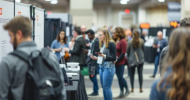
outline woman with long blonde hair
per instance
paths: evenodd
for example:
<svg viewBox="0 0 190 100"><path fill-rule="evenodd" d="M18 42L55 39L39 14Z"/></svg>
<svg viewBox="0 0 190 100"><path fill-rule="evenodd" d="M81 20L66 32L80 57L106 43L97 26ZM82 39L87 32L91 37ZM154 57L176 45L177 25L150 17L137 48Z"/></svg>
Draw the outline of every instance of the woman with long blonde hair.
<svg viewBox="0 0 190 100"><path fill-rule="evenodd" d="M113 79L115 72L115 66L114 62L116 59L116 46L114 42L110 36L107 30L104 28L105 29L101 29L98 34L99 34L99 49L100 49L98 53L97 51L98 57L96 57L93 55L91 55L91 58L95 60L97 60L97 62L99 65L99 69L100 79L103 90L104 100L112 100L112 93L111 88L113 80Z"/></svg>
<svg viewBox="0 0 190 100"><path fill-rule="evenodd" d="M171 35L169 43L169 51L168 51L164 61L164 65L167 70L167 72L163 78L163 79L160 80L155 82L152 87L151 91L150 100L190 100L190 29L186 28L182 27L184 28L179 28L174 30Z"/></svg>

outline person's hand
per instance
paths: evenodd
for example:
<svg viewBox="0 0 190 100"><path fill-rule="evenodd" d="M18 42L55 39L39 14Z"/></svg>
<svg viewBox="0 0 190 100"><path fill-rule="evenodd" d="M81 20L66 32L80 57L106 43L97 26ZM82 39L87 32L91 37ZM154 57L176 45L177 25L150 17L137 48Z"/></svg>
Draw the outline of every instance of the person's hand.
<svg viewBox="0 0 190 100"><path fill-rule="evenodd" d="M154 44L153 43L153 48L157 48L158 47Z"/></svg>
<svg viewBox="0 0 190 100"><path fill-rule="evenodd" d="M84 53L88 53L88 50L84 49Z"/></svg>
<svg viewBox="0 0 190 100"><path fill-rule="evenodd" d="M105 55L101 53L102 54L98 54L98 55L103 57L104 59L105 57Z"/></svg>
<svg viewBox="0 0 190 100"><path fill-rule="evenodd" d="M160 45L158 45L155 47L160 48Z"/></svg>
<svg viewBox="0 0 190 100"><path fill-rule="evenodd" d="M98 60L96 59L98 58L92 55L89 56L94 60Z"/></svg>
<svg viewBox="0 0 190 100"><path fill-rule="evenodd" d="M90 43L89 43L85 45L88 47L90 47Z"/></svg>
<svg viewBox="0 0 190 100"><path fill-rule="evenodd" d="M69 50L69 48L64 48L63 50L66 52L70 51Z"/></svg>
<svg viewBox="0 0 190 100"><path fill-rule="evenodd" d="M114 61L114 64L118 63L116 62L118 61Z"/></svg>

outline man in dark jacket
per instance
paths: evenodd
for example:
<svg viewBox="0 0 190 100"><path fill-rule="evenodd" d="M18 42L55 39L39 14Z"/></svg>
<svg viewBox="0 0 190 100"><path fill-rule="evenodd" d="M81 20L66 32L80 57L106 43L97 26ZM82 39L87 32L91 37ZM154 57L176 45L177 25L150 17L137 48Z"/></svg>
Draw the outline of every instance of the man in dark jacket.
<svg viewBox="0 0 190 100"><path fill-rule="evenodd" d="M158 42L157 40L153 45L154 46L152 47L157 49L157 55L155 59L155 63L154 61L155 66L154 71L152 76L149 77L154 78L155 78L157 71L159 63L159 61L162 49L167 46L167 42L164 38L163 40L163 33L160 31L159 30L157 34L158 38Z"/></svg>
<svg viewBox="0 0 190 100"><path fill-rule="evenodd" d="M0 86L0 100L22 100L23 98L24 90L26 75L27 72L29 67L29 64L23 60L22 61L19 57L12 55L6 55L2 60L0 64L0 81L1 79ZM35 43L36 42L33 42L31 38L32 32L32 27L31 20L28 18L22 16L18 16L13 19L8 23L4 26L5 31L6 30L8 30L10 38L10 41L13 46L14 50L19 50L24 52L29 55L30 53L34 51L39 50ZM57 67L54 69L60 70L60 75L63 82L63 76L56 56L52 53L51 52L48 58L52 60L53 64ZM66 100L65 91L64 86L62 91L63 99L61 100Z"/></svg>
<svg viewBox="0 0 190 100"><path fill-rule="evenodd" d="M160 65L160 75L163 76L165 72L165 70L163 66L163 62L164 58L168 51L168 46L164 48L161 53L159 65ZM182 19L180 23L180 27L185 27L190 28L190 17Z"/></svg>
<svg viewBox="0 0 190 100"><path fill-rule="evenodd" d="M67 48L64 49L65 51L70 53L71 55L71 62L78 62L82 71L83 67L86 63L86 56L84 52L85 48L86 48L85 41L81 32L80 29L76 28L74 30L74 35L73 35L75 39L75 43L73 48L74 49L70 50Z"/></svg>
<svg viewBox="0 0 190 100"><path fill-rule="evenodd" d="M89 30L85 32L88 36L88 37L90 40L90 50L88 50L88 55L87 64L89 68L89 73L90 71L89 76L90 79L93 83L93 92L88 96L97 96L98 94L98 88L99 90L97 78L96 76L98 72L99 67L96 60L91 59L90 55L99 56L95 53L99 51L99 39L95 37L95 32L93 30L89 29Z"/></svg>

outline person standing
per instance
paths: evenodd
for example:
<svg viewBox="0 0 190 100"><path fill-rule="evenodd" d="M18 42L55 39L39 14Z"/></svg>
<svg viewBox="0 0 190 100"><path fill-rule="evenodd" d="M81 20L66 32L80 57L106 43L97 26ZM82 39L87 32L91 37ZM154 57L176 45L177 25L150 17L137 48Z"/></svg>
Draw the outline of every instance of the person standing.
<svg viewBox="0 0 190 100"><path fill-rule="evenodd" d="M116 44L117 58L115 62L116 68L116 74L118 79L120 90L120 95L116 98L122 98L129 95L129 91L128 86L126 81L123 77L124 71L126 60L125 55L127 51L127 43L125 39L125 36L124 29L120 27L116 27L113 34L113 38L116 40ZM124 88L125 90L125 95L124 92Z"/></svg>
<svg viewBox="0 0 190 100"><path fill-rule="evenodd" d="M130 77L131 87L132 87L131 92L134 92L134 81L135 71L136 67L137 67L139 80L140 90L141 94L143 91L142 87L143 81L143 65L145 60L144 57L144 41L140 38L139 34L140 35L138 31L136 29L133 33L133 37L131 41L129 41L127 49L127 52L129 61L138 61L138 66L135 67L130 67L129 65L130 69L129 67L131 73Z"/></svg>
<svg viewBox="0 0 190 100"><path fill-rule="evenodd" d="M85 46L85 41L81 32L80 29L76 28L75 27L73 36L75 39L75 43L72 50L71 49L69 50L68 48L64 48L65 53L66 52L69 52L72 56L70 60L72 62L78 62L81 70L83 69L83 67L86 63L86 56L84 52Z"/></svg>
<svg viewBox="0 0 190 100"><path fill-rule="evenodd" d="M25 60L23 60L15 55L11 54L8 55L2 58L2 60L0 64L0 81L1 79L0 86L0 100L23 100L24 97L26 97L25 93L30 93L33 91L32 87L25 87L26 83L26 77L29 70L30 66ZM4 24L4 29L9 31L8 32L10 37L10 41L13 47L14 51L20 51L25 53L29 55L30 54L35 51L39 51L39 50L35 42L33 42L31 38L32 32L32 26L31 21L29 18L21 16L17 16L11 20L5 25ZM47 58L50 64L52 64L52 68L60 72L60 76L62 81L63 81L63 75L59 66L59 65L58 61L56 57L53 53L49 53L48 58ZM66 96L65 89L64 85L63 85L62 92L62 99L60 100L66 100ZM38 94L39 93L35 92L37 94L32 94L31 93L32 98L31 98L29 96L27 100L30 100ZM28 92L30 91L25 91L27 89L32 91ZM48 80L51 85L52 85L50 81ZM49 96L49 92L47 95ZM62 84L64 84L65 83L60 83ZM30 83L33 84L35 83Z"/></svg>
<svg viewBox="0 0 190 100"><path fill-rule="evenodd" d="M65 55L65 53L63 49L65 48L69 48L69 46L67 42L67 39L65 35L65 31L60 31L58 35L57 34L57 39L53 41L51 45L51 50L52 48L54 52L55 50L55 53L60 63L61 63L61 57Z"/></svg>
<svg viewBox="0 0 190 100"><path fill-rule="evenodd" d="M99 69L100 79L103 90L104 100L112 100L112 92L111 88L112 84L115 71L115 66L114 62L116 59L116 46L114 42L110 36L108 32L105 28L104 28L99 31L99 42L100 40L99 48L98 57L97 57L93 55L91 55L91 58L98 61L96 62L98 63L100 68Z"/></svg>
<svg viewBox="0 0 190 100"><path fill-rule="evenodd" d="M98 89L99 91L97 76L99 68L99 65L98 65L96 60L94 60L91 58L90 57L91 54L97 56L96 52L98 52L99 48L99 39L95 37L95 32L91 29L89 29L89 30L85 32L88 36L88 37L90 40L90 50L88 50L88 55L89 59L88 63L90 64L86 64L89 66L89 70L90 74L89 72L89 77L93 84L93 91L90 95L89 93L89 96L97 96L98 94Z"/></svg>
<svg viewBox="0 0 190 100"><path fill-rule="evenodd" d="M154 71L152 76L149 77L154 78L155 78L157 71L159 63L159 59L160 59L161 52L163 49L164 48L167 46L167 42L164 38L163 40L163 33L160 31L159 30L157 34L158 40L158 41L153 44L153 48L157 48L157 55L155 59L154 65L155 65Z"/></svg>
<svg viewBox="0 0 190 100"><path fill-rule="evenodd" d="M164 76L160 81L160 79L154 82L151 88L149 100L190 100L190 86L189 82L190 78L189 79L190 74L190 70L189 72L190 66L190 29L186 27L179 27L181 28L176 28L171 34L171 36L169 42L168 52L165 58L164 59L164 66L167 70L166 74Z"/></svg>

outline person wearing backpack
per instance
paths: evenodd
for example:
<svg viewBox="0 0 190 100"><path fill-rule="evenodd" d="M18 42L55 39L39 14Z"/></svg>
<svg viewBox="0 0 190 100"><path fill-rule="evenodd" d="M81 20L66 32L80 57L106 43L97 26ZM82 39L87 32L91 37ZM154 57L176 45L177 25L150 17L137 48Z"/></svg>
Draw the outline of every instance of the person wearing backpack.
<svg viewBox="0 0 190 100"><path fill-rule="evenodd" d="M10 37L10 41L13 47L14 51L9 54L3 58L0 64L0 81L1 79L0 86L0 100L66 100L65 90L64 88L63 77L61 69L60 69L58 61L56 57L53 53L51 53L46 49L39 50L34 41L33 43L31 38L32 32L32 26L31 21L29 18L21 16L17 16L5 25L4 24L4 29L9 31L8 32Z"/></svg>

